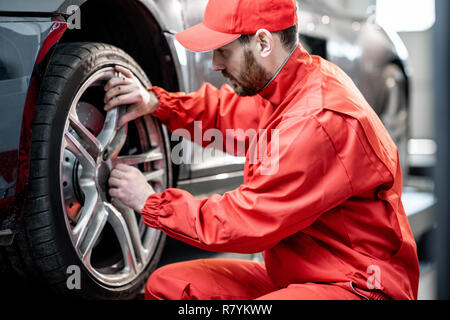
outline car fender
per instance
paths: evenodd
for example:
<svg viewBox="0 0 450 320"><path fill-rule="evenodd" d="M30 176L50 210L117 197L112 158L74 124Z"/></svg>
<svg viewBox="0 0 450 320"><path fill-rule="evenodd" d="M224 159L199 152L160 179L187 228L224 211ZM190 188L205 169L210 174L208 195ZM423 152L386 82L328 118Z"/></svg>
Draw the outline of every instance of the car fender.
<svg viewBox="0 0 450 320"><path fill-rule="evenodd" d="M8 164L1 169L2 187L0 194L0 220L0 230L11 228L15 229L13 225L19 217L20 219L28 182L32 128L39 91L47 67L56 45L67 29L67 24L64 18L60 16L55 16L51 18L35 20L25 17L15 18L14 21L7 26L13 31L16 26L12 23L30 24L32 30L40 30L31 35L40 41L30 54L35 57L34 62L26 61L30 66L24 69L20 74L16 75L11 72L6 74L8 78L0 82L0 96L8 84L23 81L22 88L28 84L25 90L12 87L13 92L9 95L4 92L2 97L6 97L3 113L4 115L11 114L14 118L13 125L16 133L11 132L11 135L18 136L16 131L20 131L20 139L15 139L11 136L12 144L0 144L0 158L2 162ZM4 127L9 120L7 116L4 120L0 118L0 126ZM10 39L2 39L2 41L10 41L12 49L16 44ZM16 99L7 99L11 96L16 96ZM14 219L8 218L14 215Z"/></svg>

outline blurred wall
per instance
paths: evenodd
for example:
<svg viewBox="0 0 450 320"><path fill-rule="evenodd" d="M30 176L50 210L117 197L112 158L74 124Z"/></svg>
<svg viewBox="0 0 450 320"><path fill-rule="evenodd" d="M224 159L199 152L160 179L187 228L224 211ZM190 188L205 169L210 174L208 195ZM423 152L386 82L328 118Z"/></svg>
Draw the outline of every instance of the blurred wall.
<svg viewBox="0 0 450 320"><path fill-rule="evenodd" d="M420 139L427 139L434 138L434 121L433 116L434 112L433 89L433 80L432 71L433 67L432 48L432 41L433 29L420 32L402 32L398 34L404 42L409 52L409 65L412 71L411 96L411 113L410 111L411 138ZM367 15L367 11L368 7L376 5L376 0L325 0L345 9L348 13L360 16Z"/></svg>
<svg viewBox="0 0 450 320"><path fill-rule="evenodd" d="M368 7L376 4L376 0L331 0L333 1L341 4L343 8L349 12L349 13L357 15L366 15Z"/></svg>
<svg viewBox="0 0 450 320"><path fill-rule="evenodd" d="M411 97L411 134L412 138L423 139L434 138L434 121L433 116L434 112L433 89L433 64L432 39L433 31L431 29L421 32L405 32L399 33L409 52L409 63L412 70Z"/></svg>

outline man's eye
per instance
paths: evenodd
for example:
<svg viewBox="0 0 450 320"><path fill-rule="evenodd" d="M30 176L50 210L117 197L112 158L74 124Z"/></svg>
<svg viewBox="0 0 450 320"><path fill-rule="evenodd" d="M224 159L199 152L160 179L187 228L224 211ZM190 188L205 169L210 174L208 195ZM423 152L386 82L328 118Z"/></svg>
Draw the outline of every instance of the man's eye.
<svg viewBox="0 0 450 320"><path fill-rule="evenodd" d="M217 49L217 52L223 56L226 54L225 51L226 50L221 49Z"/></svg>

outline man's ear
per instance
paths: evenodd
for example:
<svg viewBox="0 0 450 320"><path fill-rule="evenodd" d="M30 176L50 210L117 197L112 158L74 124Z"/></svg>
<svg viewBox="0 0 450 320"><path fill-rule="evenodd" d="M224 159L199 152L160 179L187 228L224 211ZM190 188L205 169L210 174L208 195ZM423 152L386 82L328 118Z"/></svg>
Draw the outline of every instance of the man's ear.
<svg viewBox="0 0 450 320"><path fill-rule="evenodd" d="M270 32L265 29L260 29L256 32L255 36L257 53L258 54L263 58L267 58L272 53L274 44L274 40L273 36Z"/></svg>

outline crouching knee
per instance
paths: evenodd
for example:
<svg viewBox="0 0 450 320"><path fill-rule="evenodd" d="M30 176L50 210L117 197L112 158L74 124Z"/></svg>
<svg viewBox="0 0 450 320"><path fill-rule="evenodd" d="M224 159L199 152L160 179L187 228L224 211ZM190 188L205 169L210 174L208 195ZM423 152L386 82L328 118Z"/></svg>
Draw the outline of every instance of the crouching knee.
<svg viewBox="0 0 450 320"><path fill-rule="evenodd" d="M173 265L169 265L160 268L154 271L150 276L146 284L145 289L145 300L179 300L187 298L187 294L189 293L189 289L190 285L187 281L176 278L177 273Z"/></svg>

